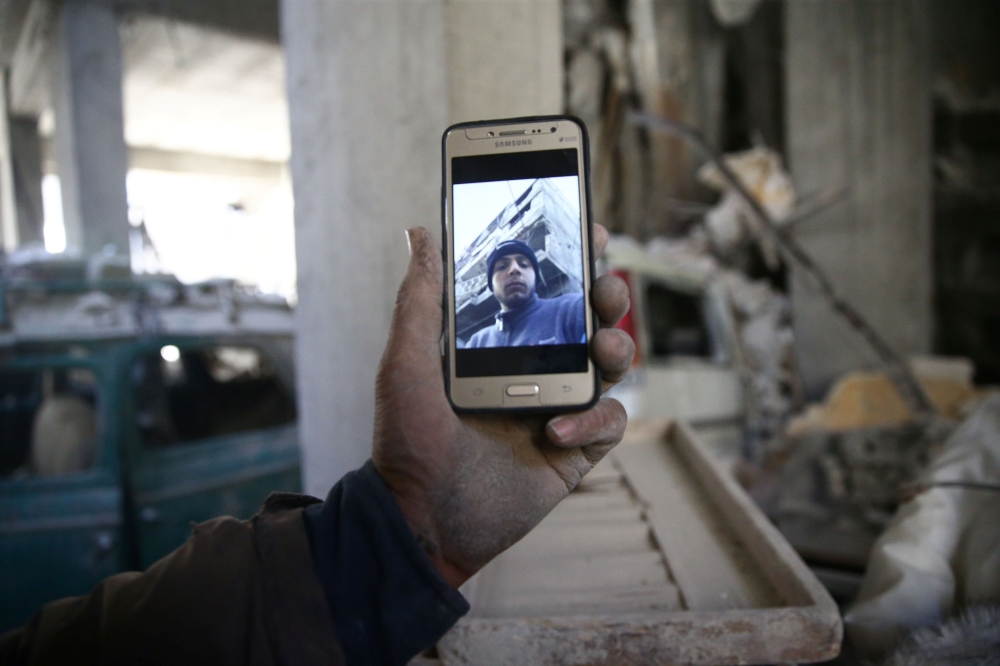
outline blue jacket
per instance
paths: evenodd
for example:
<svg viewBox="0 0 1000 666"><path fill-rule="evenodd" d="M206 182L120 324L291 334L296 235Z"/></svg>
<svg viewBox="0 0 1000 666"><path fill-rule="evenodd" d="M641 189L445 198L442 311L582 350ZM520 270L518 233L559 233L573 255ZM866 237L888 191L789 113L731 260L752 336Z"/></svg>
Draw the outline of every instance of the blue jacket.
<svg viewBox="0 0 1000 666"><path fill-rule="evenodd" d="M521 309L497 313L495 324L477 331L466 344L464 348L479 348L507 346L553 345L586 343L586 327L583 294L576 293L545 299L533 296L532 301Z"/></svg>

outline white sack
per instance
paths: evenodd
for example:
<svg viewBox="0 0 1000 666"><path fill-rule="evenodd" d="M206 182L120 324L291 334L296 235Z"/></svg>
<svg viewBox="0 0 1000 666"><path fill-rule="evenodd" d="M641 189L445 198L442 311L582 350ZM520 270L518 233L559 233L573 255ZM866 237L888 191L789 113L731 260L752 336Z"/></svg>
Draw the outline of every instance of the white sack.
<svg viewBox="0 0 1000 666"><path fill-rule="evenodd" d="M937 625L953 612L968 604L1000 602L1000 492L956 487L933 487L902 505L873 548L858 600L844 618L848 635L857 652L871 659L894 647L902 637L912 629ZM993 395L985 400L949 439L921 482L928 484L953 481L1000 485L1000 395Z"/></svg>

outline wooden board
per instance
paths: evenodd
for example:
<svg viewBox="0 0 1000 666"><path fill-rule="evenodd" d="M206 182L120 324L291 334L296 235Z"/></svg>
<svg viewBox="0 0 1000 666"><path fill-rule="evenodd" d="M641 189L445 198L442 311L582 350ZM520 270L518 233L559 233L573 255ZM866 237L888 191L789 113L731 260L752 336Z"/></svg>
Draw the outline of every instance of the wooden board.
<svg viewBox="0 0 1000 666"><path fill-rule="evenodd" d="M837 607L820 583L735 481L718 466L687 427L675 423L631 424L624 440L534 531L494 561L463 588L473 610L440 641L437 649L444 664L520 665L527 664L733 664L809 662L832 658L839 650L842 626Z"/></svg>
<svg viewBox="0 0 1000 666"><path fill-rule="evenodd" d="M644 507L625 482L623 473L607 458L591 472L583 483L528 535L499 558L475 581L475 613L480 617L526 617L587 614L598 599L602 609L625 613L675 609L681 607L677 589L671 581L663 558L644 515Z"/></svg>
<svg viewBox="0 0 1000 666"><path fill-rule="evenodd" d="M690 468L684 464L677 448L664 446L626 446L614 454L621 465L632 488L649 506L646 515L684 600L684 607L689 610L717 610L780 606L781 601L715 504L703 501L705 490Z"/></svg>

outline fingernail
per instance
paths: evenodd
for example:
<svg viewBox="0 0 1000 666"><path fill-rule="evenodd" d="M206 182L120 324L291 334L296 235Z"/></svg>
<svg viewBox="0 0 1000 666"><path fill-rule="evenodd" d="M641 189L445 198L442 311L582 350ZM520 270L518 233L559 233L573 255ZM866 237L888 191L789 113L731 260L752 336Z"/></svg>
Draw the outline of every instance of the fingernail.
<svg viewBox="0 0 1000 666"><path fill-rule="evenodd" d="M412 233L410 229L405 230L406 237L408 253L408 257L412 257L413 250L412 243Z"/></svg>
<svg viewBox="0 0 1000 666"><path fill-rule="evenodd" d="M550 426L559 440L566 441L576 432L576 425L574 421L568 418L560 417L549 422L549 428Z"/></svg>

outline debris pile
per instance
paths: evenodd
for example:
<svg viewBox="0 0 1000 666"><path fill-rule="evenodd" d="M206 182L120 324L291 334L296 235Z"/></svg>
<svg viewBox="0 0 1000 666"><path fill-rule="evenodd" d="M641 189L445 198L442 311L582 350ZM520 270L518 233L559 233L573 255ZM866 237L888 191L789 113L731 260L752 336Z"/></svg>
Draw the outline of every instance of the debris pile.
<svg viewBox="0 0 1000 666"><path fill-rule="evenodd" d="M710 161L697 172L701 182L721 192L721 199L684 238L651 240L648 252L670 263L696 269L724 288L736 327L740 363L748 398L745 456L755 495L798 551L813 563L862 571L872 545L890 522L901 501L901 493L920 476L959 422L966 418L986 394L972 385L973 365L968 359L929 357L901 360L863 320L856 328L884 360L884 370L851 372L835 385L824 403L805 408L794 360L791 305L787 296L768 279L751 279L756 261L758 274L780 274L788 237L782 226L809 215L796 208L795 192L777 154L762 147ZM821 273L813 272L826 287L832 305L848 317L853 310L831 288ZM808 256L794 256L799 262L811 267Z"/></svg>
<svg viewBox="0 0 1000 666"><path fill-rule="evenodd" d="M749 399L745 454L756 463L779 440L789 416L798 403L800 394L794 362L790 299L765 279L750 279L749 271L750 256L759 250L770 270L778 270L782 262L778 250L760 225L766 224L753 211L742 195L730 188L715 164L710 162L699 169L698 176L703 183L720 191L723 197L705 214L703 224L693 226L686 237L679 239L653 239L648 245L649 254L668 262L689 267L712 276L725 290L736 322L740 366ZM748 151L726 155L726 162L753 196L777 219L785 219L793 209L795 197L790 178L782 166L780 156L767 148L755 148Z"/></svg>
<svg viewBox="0 0 1000 666"><path fill-rule="evenodd" d="M843 376L831 389L825 403L812 405L789 423L786 435L791 440L810 432L825 431L843 431L853 428L903 424L914 420L915 416L887 374L875 371L856 371ZM970 360L963 358L915 357L910 360L911 368L939 415L952 420L961 420L967 416L985 393L972 385L974 368Z"/></svg>
<svg viewBox="0 0 1000 666"><path fill-rule="evenodd" d="M721 200L705 215L704 226L711 240L713 252L729 265L739 266L744 265L752 244L757 244L768 268L773 271L778 270L782 264L778 248L771 235L765 233L766 222L757 215L742 194L730 186L716 163L709 160L698 170L697 177L701 182L722 193ZM773 150L759 147L747 151L725 155L725 161L747 190L778 224L789 217L795 205L796 199L790 176L783 168L780 156Z"/></svg>
<svg viewBox="0 0 1000 666"><path fill-rule="evenodd" d="M747 441L746 456L755 463L779 445L787 421L799 401L800 392L795 366L790 298L771 287L766 280L751 281L739 272L727 271L723 278L737 320L750 402L747 421Z"/></svg>
<svg viewBox="0 0 1000 666"><path fill-rule="evenodd" d="M256 288L227 278L183 285L173 274L132 275L127 258L102 251L87 259L69 254L57 255L31 248L8 255L0 260L0 344L12 344L20 340L83 338L135 335L178 330L187 333L203 333L233 330L249 326L251 331L272 326L283 332L291 326L291 306L281 295L260 293Z"/></svg>
<svg viewBox="0 0 1000 666"><path fill-rule="evenodd" d="M751 258L758 251L770 272L780 271L782 264L779 249L764 227L768 223L757 215L744 196L729 184L716 161L709 161L699 169L697 176L700 181L722 193L721 201L705 214L704 229L710 241L712 253L728 267L722 278L735 313L741 341L748 393L752 397L747 423L747 456L755 462L770 450L780 438L790 414L797 404L800 393L795 369L790 299L765 279L749 280ZM746 189L776 222L787 219L795 206L796 197L789 174L783 168L780 156L773 150L759 147L747 151L725 155L725 163Z"/></svg>
<svg viewBox="0 0 1000 666"><path fill-rule="evenodd" d="M872 545L892 519L908 488L919 478L959 422L968 417L991 392L972 385L973 364L965 358L919 357L910 360L910 369L933 404L936 414L929 420L919 418L902 397L897 386L885 372L849 372L834 385L823 403L811 406L789 421L782 448L764 465L775 470L773 496L763 506L792 544L813 562L859 569L865 568ZM768 493L758 487L759 497Z"/></svg>

